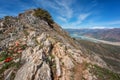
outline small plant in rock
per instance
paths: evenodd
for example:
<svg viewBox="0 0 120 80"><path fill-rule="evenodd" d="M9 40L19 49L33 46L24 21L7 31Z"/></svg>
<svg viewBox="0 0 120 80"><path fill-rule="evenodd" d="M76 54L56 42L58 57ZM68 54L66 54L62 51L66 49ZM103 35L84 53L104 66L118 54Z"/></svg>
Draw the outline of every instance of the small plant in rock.
<svg viewBox="0 0 120 80"><path fill-rule="evenodd" d="M51 56L50 54L52 60L53 58L54 60L55 56L51 54Z"/></svg>
<svg viewBox="0 0 120 80"><path fill-rule="evenodd" d="M23 30L23 31L26 37L27 36L30 34L26 31L28 30Z"/></svg>
<svg viewBox="0 0 120 80"><path fill-rule="evenodd" d="M48 22L49 23L54 23L54 22L51 16L48 11L44 10L45 9L37 8L39 9L34 9L34 11L35 11L33 15L36 17L40 17L39 18L44 20Z"/></svg>
<svg viewBox="0 0 120 80"><path fill-rule="evenodd" d="M8 55L7 52L3 51L0 55L0 62L6 59Z"/></svg>
<svg viewBox="0 0 120 80"><path fill-rule="evenodd" d="M9 62L13 60L11 57L9 57L5 59L4 62Z"/></svg>
<svg viewBox="0 0 120 80"><path fill-rule="evenodd" d="M21 65L21 61L20 63L21 59L20 61L21 57L21 54L23 50L26 50L24 49L28 46L27 45L19 41L16 41L14 45L10 46L10 47L3 50L0 54L0 60L1 64L0 65L1 66L0 71L0 80L3 79L1 78L5 76L3 74L7 69L11 68L16 69L14 71L15 73L17 69L18 71L18 69ZM12 76L14 79L14 72ZM17 60L19 61L16 61Z"/></svg>
<svg viewBox="0 0 120 80"><path fill-rule="evenodd" d="M63 67L64 66L64 62L62 62Z"/></svg>
<svg viewBox="0 0 120 80"><path fill-rule="evenodd" d="M12 62L7 62L3 64L3 69L7 69L11 66Z"/></svg>

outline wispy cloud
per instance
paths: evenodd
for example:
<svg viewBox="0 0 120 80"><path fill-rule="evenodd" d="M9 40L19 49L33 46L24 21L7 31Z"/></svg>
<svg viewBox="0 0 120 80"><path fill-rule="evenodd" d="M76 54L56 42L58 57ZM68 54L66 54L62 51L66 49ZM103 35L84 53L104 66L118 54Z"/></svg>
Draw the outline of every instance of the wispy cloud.
<svg viewBox="0 0 120 80"><path fill-rule="evenodd" d="M70 7L72 4L72 0L65 0L61 2L61 3L57 1L56 2L60 7L59 6L60 13L62 16L68 18L66 19L70 19L73 15L73 11L71 7Z"/></svg>
<svg viewBox="0 0 120 80"><path fill-rule="evenodd" d="M89 27L89 29L113 29L115 27L111 27L103 26L91 26L93 27Z"/></svg>
<svg viewBox="0 0 120 80"><path fill-rule="evenodd" d="M79 17L80 20L84 20L92 14L90 13L83 13L85 14L80 14Z"/></svg>
<svg viewBox="0 0 120 80"><path fill-rule="evenodd" d="M67 22L67 19L63 17L59 16L57 18L63 22Z"/></svg>
<svg viewBox="0 0 120 80"><path fill-rule="evenodd" d="M47 0L42 1L44 0L33 0L37 7L41 7L46 9L50 11L53 15L53 16L58 23L61 22L65 22L61 25L67 25L72 26L70 25L77 26L79 25L91 15L93 14L89 11L85 10L87 11L83 11L83 10L86 6L81 6L79 3L79 5L75 2L78 0L51 0L53 1ZM90 5L95 5L93 6L89 6L89 7L87 6L87 9L89 10L97 5L96 2L96 0L93 0L91 4L90 2ZM77 5L78 5L76 9L75 6ZM75 18L75 20L72 19ZM72 22L70 21L73 20ZM81 8L81 12L80 10Z"/></svg>
<svg viewBox="0 0 120 80"><path fill-rule="evenodd" d="M83 2L82 4L82 0L78 1L80 0L51 0L53 1L49 0L34 0L28 1L22 0L16 1L18 0L12 0L16 2L15 3L11 2L9 3L8 8L8 10L4 4L3 6L5 7L4 10L7 9L6 11L8 12L0 12L1 13L0 15L2 16L6 15L6 13L12 14L16 14L15 15L20 12L30 8L34 8L39 7L43 8L49 11L52 15L55 21L57 22L64 27L77 27L79 26L87 20L89 16L90 17L92 14L93 16L93 10L90 9L94 8L97 5L96 2L97 4L96 0L89 1L91 2L89 3L86 1L85 1L86 3L85 4L89 4L88 5L84 5L84 3ZM18 5L13 8L14 7L10 7L10 9L9 10L9 6L11 6L12 5ZM4 1L5 3L8 1ZM9 12L10 11L12 12Z"/></svg>
<svg viewBox="0 0 120 80"><path fill-rule="evenodd" d="M90 27L90 29L105 29L107 27L103 26L92 26L94 27Z"/></svg>
<svg viewBox="0 0 120 80"><path fill-rule="evenodd" d="M76 21L72 22L73 27L74 26L78 26L92 14L90 13L83 13L79 15Z"/></svg>
<svg viewBox="0 0 120 80"><path fill-rule="evenodd" d="M65 18L68 19L72 18L73 14L73 9L71 7L72 3L73 5L73 0L55 0L51 1L49 0L41 1L39 0L38 6L39 5L40 5L44 7L45 8L52 8L50 9L54 10L55 14L56 12L58 17L60 16Z"/></svg>
<svg viewBox="0 0 120 80"><path fill-rule="evenodd" d="M70 23L67 23L62 26L67 28L69 27L70 28L76 28L80 27L81 23L84 23L82 22L88 18L88 17L92 15L91 11L90 13L83 13L78 16L76 20Z"/></svg>

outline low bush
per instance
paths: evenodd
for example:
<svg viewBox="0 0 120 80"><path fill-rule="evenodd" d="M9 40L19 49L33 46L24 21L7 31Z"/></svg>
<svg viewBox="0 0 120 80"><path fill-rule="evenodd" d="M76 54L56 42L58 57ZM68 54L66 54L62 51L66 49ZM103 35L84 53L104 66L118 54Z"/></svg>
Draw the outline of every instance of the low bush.
<svg viewBox="0 0 120 80"><path fill-rule="evenodd" d="M39 18L44 20L48 22L49 23L54 23L54 22L51 16L48 11L44 10L45 9L37 8L39 9L34 9L34 11L35 11L33 15L36 17L40 17Z"/></svg>

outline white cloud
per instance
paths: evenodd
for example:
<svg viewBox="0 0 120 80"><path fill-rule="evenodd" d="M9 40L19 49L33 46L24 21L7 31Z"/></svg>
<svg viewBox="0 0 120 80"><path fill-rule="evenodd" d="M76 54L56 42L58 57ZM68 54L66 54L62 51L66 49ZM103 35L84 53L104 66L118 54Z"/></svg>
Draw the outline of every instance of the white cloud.
<svg viewBox="0 0 120 80"><path fill-rule="evenodd" d="M89 13L80 14L77 19L77 20L71 23L67 24L68 25L72 26L73 27L79 27L81 23L91 15L92 15L90 11Z"/></svg>
<svg viewBox="0 0 120 80"><path fill-rule="evenodd" d="M107 27L103 26L92 26L94 27L90 27L90 29L105 29Z"/></svg>
<svg viewBox="0 0 120 80"><path fill-rule="evenodd" d="M103 26L95 26L88 28L91 29L111 29L115 27L111 27Z"/></svg>
<svg viewBox="0 0 120 80"><path fill-rule="evenodd" d="M38 0L35 2L39 5L43 6L45 8L49 8L54 9L54 10L57 14L59 16L63 17L67 19L69 19L73 17L73 11L71 7L72 3L73 5L73 0L52 0L54 1L46 0L43 1L41 0L42 1ZM39 2L39 3L38 4L38 2Z"/></svg>
<svg viewBox="0 0 120 80"><path fill-rule="evenodd" d="M59 16L57 18L63 22L67 22L67 19L63 17Z"/></svg>
<svg viewBox="0 0 120 80"><path fill-rule="evenodd" d="M83 13L85 14L80 14L79 17L80 20L84 20L92 14L90 13Z"/></svg>
<svg viewBox="0 0 120 80"><path fill-rule="evenodd" d="M71 0L62 0L60 1L56 0L56 3L60 6L59 9L60 11L60 15L66 17L68 19L70 19L73 15L73 11L71 7L73 1Z"/></svg>
<svg viewBox="0 0 120 80"><path fill-rule="evenodd" d="M56 19L58 23L61 23L59 24L64 26L62 27L79 27L82 22L83 24L83 21L87 19L87 18L93 14L91 10L89 12L89 9L84 11L83 9L85 8L85 6L79 5L78 4L79 8L75 8L76 4L75 1L77 0L51 0L53 1L47 0L42 1L44 0L36 0L36 2L38 5L39 7L39 5L46 9L50 10L51 9L53 13L53 16L55 16L55 20ZM96 4L96 2L95 2L96 0L93 0L93 3L91 4ZM88 7L91 8L91 7L92 6ZM74 7L72 6L75 5ZM81 11L82 9L83 11ZM93 6L92 7L93 9Z"/></svg>

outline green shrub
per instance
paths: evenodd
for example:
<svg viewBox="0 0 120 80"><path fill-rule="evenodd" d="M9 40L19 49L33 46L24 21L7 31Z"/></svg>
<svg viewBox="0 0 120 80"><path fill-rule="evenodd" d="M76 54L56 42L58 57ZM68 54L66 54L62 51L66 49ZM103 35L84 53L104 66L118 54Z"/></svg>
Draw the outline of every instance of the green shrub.
<svg viewBox="0 0 120 80"><path fill-rule="evenodd" d="M8 56L7 52L3 52L5 51L1 52L0 57L0 62L6 59Z"/></svg>
<svg viewBox="0 0 120 80"><path fill-rule="evenodd" d="M33 10L35 11L33 15L36 17L40 17L39 18L44 20L48 22L49 23L54 23L54 22L51 16L48 11L44 10L40 8L36 9Z"/></svg>

